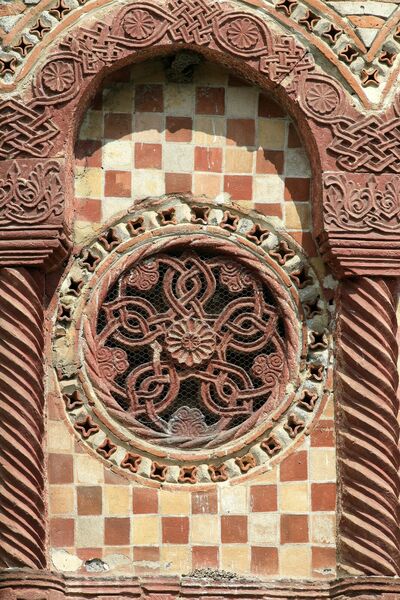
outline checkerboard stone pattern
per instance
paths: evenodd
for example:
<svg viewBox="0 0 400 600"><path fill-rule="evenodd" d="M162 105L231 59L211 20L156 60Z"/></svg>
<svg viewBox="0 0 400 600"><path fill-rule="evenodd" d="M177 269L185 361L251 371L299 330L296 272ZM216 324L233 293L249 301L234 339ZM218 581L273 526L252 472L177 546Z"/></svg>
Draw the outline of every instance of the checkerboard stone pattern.
<svg viewBox="0 0 400 600"><path fill-rule="evenodd" d="M335 527L336 479L333 407L330 400L312 432L285 458L267 472L232 485L229 481L198 492L193 488L171 490L141 485L112 472L80 445L63 420L63 409L51 393L49 400L48 457L50 547L76 555L83 561L99 557L112 567L108 574L159 575L187 573L196 568L210 567L260 577L323 578L335 575ZM167 84L161 62L133 66L118 73L107 81L85 116L76 146L75 186L76 200L75 238L78 243L98 230L104 222L142 198L177 192L190 192L219 201L227 197L280 220L305 249L323 276L322 264L316 254L311 234L309 199L310 171L307 158L291 121L270 98L211 64L204 63L199 67L192 84Z"/></svg>
<svg viewBox="0 0 400 600"><path fill-rule="evenodd" d="M140 199L178 192L191 192L195 195L220 200L227 198L281 220L296 240L303 244L310 256L316 255L310 229L310 169L307 157L291 120L271 98L212 64L204 63L196 70L193 84L175 84L166 82L162 62L142 64L125 69L106 82L102 92L98 94L84 119L76 146L75 188L76 200L76 239L80 239L114 215Z"/></svg>

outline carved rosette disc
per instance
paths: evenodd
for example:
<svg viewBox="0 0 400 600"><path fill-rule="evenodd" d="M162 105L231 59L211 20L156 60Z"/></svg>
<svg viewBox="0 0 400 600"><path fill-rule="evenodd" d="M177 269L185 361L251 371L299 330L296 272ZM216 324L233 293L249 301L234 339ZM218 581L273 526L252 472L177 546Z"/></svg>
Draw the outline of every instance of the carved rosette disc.
<svg viewBox="0 0 400 600"><path fill-rule="evenodd" d="M270 461L277 461L311 426L326 399L331 366L329 312L319 280L295 242L281 231L276 231L269 220L254 213L246 213L231 205L217 208L198 200L168 198L143 204L114 223L76 255L61 286L53 336L54 370L71 426L100 457L135 478L178 484L210 484L268 468Z"/></svg>

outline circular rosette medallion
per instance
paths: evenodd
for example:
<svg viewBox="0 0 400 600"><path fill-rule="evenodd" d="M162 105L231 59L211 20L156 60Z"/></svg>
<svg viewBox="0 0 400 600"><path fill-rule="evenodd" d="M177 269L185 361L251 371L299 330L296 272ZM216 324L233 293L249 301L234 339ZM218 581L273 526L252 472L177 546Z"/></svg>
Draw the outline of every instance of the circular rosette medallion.
<svg viewBox="0 0 400 600"><path fill-rule="evenodd" d="M295 244L277 234L267 221L258 223L234 210L226 211L173 199L166 208L158 205L159 225L155 227L150 208L133 218L127 216L86 247L75 261L62 286L55 329L55 357L59 383L73 427L102 457L139 476L177 483L219 481L265 463L304 431L323 395L329 363L328 314L318 280ZM219 220L219 226L196 225L200 209L203 221ZM168 461L164 464L158 457L168 451Z"/></svg>

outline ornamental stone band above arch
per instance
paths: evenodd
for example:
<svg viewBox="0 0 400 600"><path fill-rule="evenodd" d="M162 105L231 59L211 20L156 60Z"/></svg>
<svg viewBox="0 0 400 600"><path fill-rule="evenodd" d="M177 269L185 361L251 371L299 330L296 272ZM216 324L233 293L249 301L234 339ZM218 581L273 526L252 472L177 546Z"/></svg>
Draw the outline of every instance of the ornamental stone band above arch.
<svg viewBox="0 0 400 600"><path fill-rule="evenodd" d="M342 86L317 65L314 56L291 35L272 29L266 20L234 3L220 3L203 0L172 0L166 4L151 2L130 2L107 11L94 12L58 39L23 90L0 101L0 316L1 341L0 434L7 442L0 451L0 498L7 511L0 513L0 535L7 542L0 551L0 567L46 568L44 511L37 510L36 499L44 496L42 445L44 404L41 369L43 345L42 333L44 302L42 271L55 270L69 254L72 213L72 166L75 135L86 106L106 74L131 62L188 48L222 64L276 96L294 118L311 160L313 175L313 229L323 258L342 281L339 299L336 390L338 409L338 444L341 491L339 499L338 561L344 574L394 576L400 575L398 419L394 279L400 275L400 99L381 114L360 112ZM24 452L34 458L34 466L25 476L17 496L20 462ZM13 430L25 438L13 459L12 442ZM364 348L363 365L357 363L358 348ZM13 371L19 377L16 386L11 385ZM14 423L17 412L23 415L19 426ZM18 525L12 524L12 511Z"/></svg>

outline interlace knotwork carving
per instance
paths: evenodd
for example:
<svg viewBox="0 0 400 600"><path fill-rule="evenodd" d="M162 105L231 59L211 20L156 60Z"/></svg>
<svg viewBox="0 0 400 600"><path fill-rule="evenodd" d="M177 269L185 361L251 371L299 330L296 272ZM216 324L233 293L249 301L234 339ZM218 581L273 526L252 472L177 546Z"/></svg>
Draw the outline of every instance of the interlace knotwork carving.
<svg viewBox="0 0 400 600"><path fill-rule="evenodd" d="M95 354L100 368L104 374L117 410L123 413L123 421L148 438L157 438L170 445L200 446L219 443L219 432L234 431L247 420L274 407L282 382L286 383L284 327L272 293L261 278L230 257L183 251L156 255L141 262L122 274L105 299L98 320Z"/></svg>

